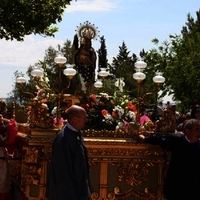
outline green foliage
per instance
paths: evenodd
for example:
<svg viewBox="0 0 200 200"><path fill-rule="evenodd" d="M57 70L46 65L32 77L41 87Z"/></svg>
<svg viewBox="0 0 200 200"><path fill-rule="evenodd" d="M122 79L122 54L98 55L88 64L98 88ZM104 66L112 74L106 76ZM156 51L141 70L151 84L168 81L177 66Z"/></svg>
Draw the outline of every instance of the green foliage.
<svg viewBox="0 0 200 200"><path fill-rule="evenodd" d="M74 35L73 46L75 50L78 50L79 44L79 42L77 34Z"/></svg>
<svg viewBox="0 0 200 200"><path fill-rule="evenodd" d="M151 91L155 88L155 84L152 80L153 78L156 74L156 72L162 72L164 77L165 77L165 81L164 84L162 84L160 88L162 90L162 94L157 98L161 98L171 91L170 86L170 82L168 85L168 76L169 70L168 65L171 52L169 50L170 43L168 41L164 41L160 46L158 38L157 40L155 37L152 41L156 46L157 44L157 48L154 48L148 51L145 56L145 60L147 63L147 69L145 69L145 72L147 76L148 84L148 90Z"/></svg>
<svg viewBox="0 0 200 200"><path fill-rule="evenodd" d="M0 25L1 23L0 32L0 38L3 38L7 40L11 40L15 39L19 41L22 41L25 35L35 34L39 34L49 36L54 36L54 33L59 29L51 24L57 23L61 21L64 10L71 0L1 0L0 7Z"/></svg>
<svg viewBox="0 0 200 200"><path fill-rule="evenodd" d="M161 45L157 39L152 40L157 46L157 48L152 49L148 52L147 59L149 63L159 64L159 70L164 72L164 76L166 79L165 83L162 88L165 94L173 94L174 99L179 105L179 109L182 111L186 111L190 109L193 105L200 102L199 87L200 89L200 69L199 71L200 63L200 11L198 11L196 20L189 15L187 19L186 26L183 26L182 31L181 30L182 35L169 35L169 41L164 41Z"/></svg>
<svg viewBox="0 0 200 200"><path fill-rule="evenodd" d="M181 32L183 36L186 36L191 33L200 32L200 10L196 12L196 15L197 19L195 20L190 14L190 12L187 16L187 20L186 25L182 27L182 31Z"/></svg>
<svg viewBox="0 0 200 200"><path fill-rule="evenodd" d="M174 90L174 97L183 104L186 108L190 107L196 103L200 101L199 91L200 83L199 77L200 75L199 66L200 68L200 34L198 33L192 33L187 35L185 35L179 43L173 49L176 54L177 55L173 57L173 73L171 70L170 76L173 92Z"/></svg>
<svg viewBox="0 0 200 200"><path fill-rule="evenodd" d="M102 93L106 93L111 96L115 94L114 93L117 89L114 84L115 84L115 80L111 78L107 77L109 78L104 79L103 83L103 87L101 88L97 88L93 87L91 91L91 93L96 94Z"/></svg>
<svg viewBox="0 0 200 200"><path fill-rule="evenodd" d="M125 93L133 97L137 96L137 84L135 80L133 78L133 73L135 73L134 64L135 63L137 59L135 54L134 53L131 57L129 54L131 53L128 50L126 45L125 42L122 42L122 46L119 46L119 54L115 57L114 57L111 65L109 65L109 70L112 76L112 78L119 78L123 77L124 79L125 84L124 89Z"/></svg>
<svg viewBox="0 0 200 200"><path fill-rule="evenodd" d="M27 97L26 95L22 95L21 90L19 86L16 82L16 78L20 76L24 76L25 75L21 72L17 71L14 72L13 83L15 83L11 86L13 86L13 90L8 93L9 99L10 99L15 102L18 102L22 104L22 103L27 102Z"/></svg>
<svg viewBox="0 0 200 200"><path fill-rule="evenodd" d="M105 41L105 39L103 35L101 38L100 36L100 43L101 45L99 50L97 51L98 55L98 63L99 61L98 72L100 68L107 68L108 63L107 56L107 51Z"/></svg>
<svg viewBox="0 0 200 200"><path fill-rule="evenodd" d="M43 88L48 91L46 92L49 93L59 94L59 83L61 84L60 91L62 91L65 93L74 94L77 88L78 82L78 75L75 75L71 82L71 86L69 89L68 86L69 81L67 78L63 73L64 69L66 69L66 65L61 68L61 77L62 81L60 82L58 77L59 75L59 68L55 62L54 63L54 58L55 58L58 52L57 50L50 46L45 52L45 54L44 59L39 61L33 65L30 65L26 73L29 79L28 81L27 79L26 84L25 84L21 86L20 85L16 83L16 78L19 76L23 76L25 75L20 72L16 71L14 75L14 82L13 89L9 94L9 96L15 99L15 101L19 101L19 102L24 104L28 104L30 98L36 97L37 95L38 90L36 84L37 86L37 81L31 75L31 71L32 71L34 67L39 66L43 68L44 73L44 77L42 77L41 83ZM74 64L74 57L75 51L73 46L71 43L71 41L67 40L62 47L59 44L58 47L59 51L63 53L63 54L67 59L67 63Z"/></svg>

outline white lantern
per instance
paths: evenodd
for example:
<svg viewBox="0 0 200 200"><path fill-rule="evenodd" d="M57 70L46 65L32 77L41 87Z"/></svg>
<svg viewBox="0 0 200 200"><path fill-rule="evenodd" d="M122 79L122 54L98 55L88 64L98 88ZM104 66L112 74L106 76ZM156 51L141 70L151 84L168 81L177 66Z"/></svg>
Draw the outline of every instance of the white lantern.
<svg viewBox="0 0 200 200"><path fill-rule="evenodd" d="M64 75L68 76L72 76L71 77L75 75L76 74L76 70L72 67L74 67L74 65L68 64L66 66L67 68L63 71Z"/></svg>
<svg viewBox="0 0 200 200"><path fill-rule="evenodd" d="M133 78L138 81L142 81L143 80L146 78L146 75L142 72L139 71L133 74Z"/></svg>
<svg viewBox="0 0 200 200"><path fill-rule="evenodd" d="M153 77L153 81L156 83L160 84L165 82L165 78L161 75L164 73L160 72L156 72L156 76Z"/></svg>
<svg viewBox="0 0 200 200"><path fill-rule="evenodd" d="M97 79L97 80L94 84L94 85L96 88L100 88L104 85L103 84L101 79Z"/></svg>
<svg viewBox="0 0 200 200"><path fill-rule="evenodd" d="M39 67L35 67L31 72L31 75L34 77L42 77L43 75L43 69Z"/></svg>
<svg viewBox="0 0 200 200"><path fill-rule="evenodd" d="M109 72L105 71L108 69L104 68L100 68L100 73L99 71L98 75L104 78L105 77L109 75Z"/></svg>
<svg viewBox="0 0 200 200"><path fill-rule="evenodd" d="M26 81L26 79L22 76L18 77L16 79L17 84L18 83L25 83Z"/></svg>
<svg viewBox="0 0 200 200"><path fill-rule="evenodd" d="M67 59L60 53L54 58L54 62L59 65L62 65L66 63Z"/></svg>
<svg viewBox="0 0 200 200"><path fill-rule="evenodd" d="M140 69L145 69L147 65L147 63L141 60L140 60L136 62L135 62L134 66L135 64L135 68Z"/></svg>

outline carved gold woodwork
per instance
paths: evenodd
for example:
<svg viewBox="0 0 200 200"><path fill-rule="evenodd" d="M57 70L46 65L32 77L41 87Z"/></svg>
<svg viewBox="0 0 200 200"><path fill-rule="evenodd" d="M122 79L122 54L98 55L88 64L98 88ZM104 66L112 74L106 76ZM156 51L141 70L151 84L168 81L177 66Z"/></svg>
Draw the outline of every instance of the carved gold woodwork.
<svg viewBox="0 0 200 200"><path fill-rule="evenodd" d="M131 196L131 195L141 200L142 199L146 200L147 199L163 199L162 190L163 182L162 184L162 179L165 167L164 166L164 162L165 152L157 146L151 146L146 144L142 144L132 139L128 138L89 138L85 137L85 142L87 146L91 166L97 165L99 162L100 166L99 192L95 191L92 196L92 199L100 200L117 199L125 199ZM117 168L117 178L119 182L123 182L124 184L129 185L129 189L125 191L121 191L120 193L116 193L108 191L108 189L110 182L108 178L108 171L109 165ZM137 190L136 186L148 180L148 176L150 169L155 166L159 167L158 168L157 175L157 190L152 192L145 193L145 188L149 188L147 184L142 191Z"/></svg>
<svg viewBox="0 0 200 200"><path fill-rule="evenodd" d="M59 130L47 129L31 129L24 127L19 126L19 138L18 151L21 155L22 161L21 159L21 164L20 168L21 170L19 187L21 191L24 195L24 199L35 200L44 200L45 198L46 181L47 167L50 158L53 140L58 131Z"/></svg>
<svg viewBox="0 0 200 200"><path fill-rule="evenodd" d="M54 125L53 122L53 118L49 113L48 111L49 109L46 103L39 102L37 98L33 98L30 103L29 110L28 123L30 128L37 128L52 129ZM80 101L78 97L71 95L63 94L62 96L61 94L62 103L65 105L61 108L64 110L70 106L71 105L77 104L81 102Z"/></svg>
<svg viewBox="0 0 200 200"><path fill-rule="evenodd" d="M97 132L87 131L83 135L88 152L91 175L91 180L94 190L91 197L92 200L116 200L125 199L133 197L139 200L163 200L162 191L163 184L162 179L165 168L165 152L160 148L156 146L151 146L147 144L143 144L130 137L108 137L103 137L109 135L108 131L102 131L99 137L89 137L88 132L93 135ZM25 199L36 200L45 200L46 175L51 154L53 140L58 131L59 130L33 129L19 127L19 130L24 131L19 134L19 146L18 150L22 158L20 166L20 173L18 179L20 182L19 186L20 190L24 195ZM152 181L149 177L153 172L153 177ZM156 186L152 188L155 182Z"/></svg>

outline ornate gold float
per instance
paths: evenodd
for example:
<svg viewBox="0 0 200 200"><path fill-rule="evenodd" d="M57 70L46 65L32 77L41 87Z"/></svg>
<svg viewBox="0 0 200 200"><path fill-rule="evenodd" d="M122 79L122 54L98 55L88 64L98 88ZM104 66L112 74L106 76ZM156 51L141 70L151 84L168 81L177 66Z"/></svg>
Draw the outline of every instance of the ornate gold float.
<svg viewBox="0 0 200 200"><path fill-rule="evenodd" d="M103 130L102 131L86 130L83 135L88 150L90 169L90 173L93 191L91 198L93 200L112 200L127 199L150 200L160 200L164 199L162 194L163 182L163 178L167 165L169 155L159 147L141 143L138 139L137 134ZM21 161L15 161L11 159L10 162L15 172L13 175L13 179L15 183L15 200L21 200L27 199L32 200L41 200L45 199L45 193L47 173L51 154L53 140L59 129L32 129L23 124L19 124L19 129L17 154ZM171 129L172 125L170 121L170 126L167 127ZM147 132L144 134L152 134L152 132ZM168 120L173 119L173 114Z"/></svg>

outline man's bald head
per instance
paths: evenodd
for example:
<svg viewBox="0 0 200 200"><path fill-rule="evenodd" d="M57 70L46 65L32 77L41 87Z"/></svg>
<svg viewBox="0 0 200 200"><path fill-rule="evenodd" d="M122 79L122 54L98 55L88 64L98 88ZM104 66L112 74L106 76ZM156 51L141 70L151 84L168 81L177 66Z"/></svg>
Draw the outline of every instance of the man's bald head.
<svg viewBox="0 0 200 200"><path fill-rule="evenodd" d="M73 105L71 106L65 111L66 113L66 117L70 125L72 125L75 129L79 130L84 128L85 123L87 119L87 117L86 112L84 108L77 105Z"/></svg>

